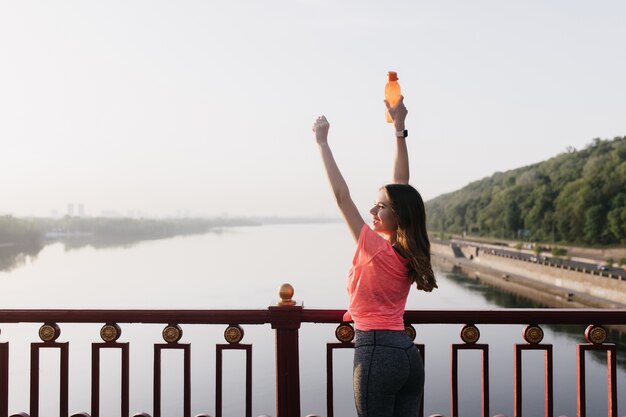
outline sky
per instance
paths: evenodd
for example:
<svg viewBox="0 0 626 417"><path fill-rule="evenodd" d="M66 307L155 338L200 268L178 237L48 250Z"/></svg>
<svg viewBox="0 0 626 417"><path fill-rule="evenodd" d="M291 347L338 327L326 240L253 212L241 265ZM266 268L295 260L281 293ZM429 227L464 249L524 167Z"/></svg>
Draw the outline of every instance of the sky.
<svg viewBox="0 0 626 417"><path fill-rule="evenodd" d="M66 214L69 204L82 205L87 216L113 212L151 216L338 216L311 128L316 117L324 113L331 123L329 142L358 207L366 214L381 186L391 180L395 129L384 121L383 93L388 70L397 71L406 106L411 182L426 200L458 189L481 178L548 159L571 147L582 149L595 138L609 139L626 135L626 2L619 0L594 1L420 0L374 1L368 0L192 1L128 0L0 0L0 215L45 216Z"/></svg>

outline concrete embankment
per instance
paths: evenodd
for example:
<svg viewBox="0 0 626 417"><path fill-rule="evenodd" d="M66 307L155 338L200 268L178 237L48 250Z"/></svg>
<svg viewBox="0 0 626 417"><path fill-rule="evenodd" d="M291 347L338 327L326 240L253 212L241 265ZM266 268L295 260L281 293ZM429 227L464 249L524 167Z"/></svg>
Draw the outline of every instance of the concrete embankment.
<svg viewBox="0 0 626 417"><path fill-rule="evenodd" d="M550 307L563 308L626 308L626 281L545 265L493 255L482 252L476 253L475 248L461 248L432 242L433 263L443 268L459 267L474 279L481 280L487 284L537 301Z"/></svg>

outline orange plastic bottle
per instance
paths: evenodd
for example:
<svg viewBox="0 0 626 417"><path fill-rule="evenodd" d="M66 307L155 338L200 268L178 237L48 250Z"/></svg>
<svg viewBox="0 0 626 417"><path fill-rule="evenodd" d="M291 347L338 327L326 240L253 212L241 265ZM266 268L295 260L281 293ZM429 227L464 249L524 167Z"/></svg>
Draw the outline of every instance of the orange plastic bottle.
<svg viewBox="0 0 626 417"><path fill-rule="evenodd" d="M389 103L391 107L395 106L399 100L401 95L401 89L399 83L396 81L398 80L397 73L389 70L388 75L388 81L385 87L385 100ZM388 111L385 109L386 121L391 124L393 121Z"/></svg>

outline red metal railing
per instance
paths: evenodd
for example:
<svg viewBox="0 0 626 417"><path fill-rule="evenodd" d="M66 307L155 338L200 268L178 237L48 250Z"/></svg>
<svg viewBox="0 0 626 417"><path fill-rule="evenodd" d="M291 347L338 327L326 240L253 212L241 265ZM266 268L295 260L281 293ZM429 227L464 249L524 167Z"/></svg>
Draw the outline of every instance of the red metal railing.
<svg viewBox="0 0 626 417"><path fill-rule="evenodd" d="M154 344L153 417L161 416L161 352L166 349L179 349L184 355L183 400L183 417L191 417L190 343L178 343L182 336L181 324L220 324L228 326L224 334L227 344L216 344L216 417L222 416L222 351L228 349L237 349L246 352L245 416L252 417L252 368L251 359L252 345L242 344L243 331L240 325L257 324L270 324L276 335L276 417L300 417L299 330L302 323L324 323L339 324L335 333L339 342L327 343L327 417L334 417L333 396L333 350L352 348L353 327L349 323L342 323L343 310L305 309L291 300L293 289L284 286L281 290L281 299L276 305L260 310L0 310L0 323L43 323L39 331L41 342L31 343L30 404L29 413L21 412L10 416L39 417L39 353L41 349L58 349L60 353L60 395L58 416L68 417L68 342L60 343L56 341L60 333L59 323L105 323L100 332L103 343L92 343L91 378L91 412L71 414L76 417L100 416L100 352L104 349L117 349L121 352L120 415L129 417L129 343L117 342L121 333L118 323L149 323L166 324L162 334L166 343ZM586 417L585 369L585 352L592 349L607 352L608 417L617 417L616 354L615 345L606 343L607 332L601 325L626 325L626 310L564 310L542 309L505 309L484 311L406 311L405 318L408 333L415 338L414 324L462 324L461 344L452 344L451 389L450 417L459 415L458 350L476 349L482 352L482 417L489 417L489 344L477 344L480 336L477 324L527 325L524 334L525 344L515 344L514 369L514 416L521 417L522 353L529 350L543 350L545 354L545 417L553 417L553 377L552 344L541 344L544 332L539 325L564 324L589 325L585 334L589 344L577 344L577 373L578 416ZM9 342L0 343L0 417L9 416ZM420 351L425 354L425 345L417 344ZM134 416L149 416L145 412ZM207 417L203 414L195 417Z"/></svg>

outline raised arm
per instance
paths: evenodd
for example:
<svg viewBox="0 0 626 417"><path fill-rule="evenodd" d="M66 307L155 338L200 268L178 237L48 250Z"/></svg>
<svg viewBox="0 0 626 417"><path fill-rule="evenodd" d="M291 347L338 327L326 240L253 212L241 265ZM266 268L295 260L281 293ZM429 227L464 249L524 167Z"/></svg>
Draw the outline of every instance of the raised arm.
<svg viewBox="0 0 626 417"><path fill-rule="evenodd" d="M403 102L404 97L402 95L400 99L394 107L390 107L386 100L385 103L394 123L396 139L396 152L394 161L393 178L393 183L408 184L410 175L409 168L408 151L407 153L406 139L403 135L399 136L401 132L405 132L405 119L408 112Z"/></svg>
<svg viewBox="0 0 626 417"><path fill-rule="evenodd" d="M324 116L319 116L314 124L313 128L320 151L326 173L328 178L338 206L356 242L357 241L361 230L364 224L364 220L361 216L350 195L349 189L336 163L327 141L329 127L329 123Z"/></svg>

